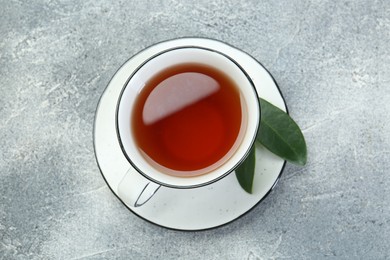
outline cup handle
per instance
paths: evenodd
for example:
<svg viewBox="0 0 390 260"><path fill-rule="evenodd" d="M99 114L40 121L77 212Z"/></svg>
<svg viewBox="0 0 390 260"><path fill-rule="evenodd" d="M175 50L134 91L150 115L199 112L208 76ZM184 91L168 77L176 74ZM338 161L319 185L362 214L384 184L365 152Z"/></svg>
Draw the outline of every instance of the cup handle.
<svg viewBox="0 0 390 260"><path fill-rule="evenodd" d="M123 202L127 205L131 207L138 207L143 205L152 198L155 193L157 192L161 185L155 183L150 181L134 170L134 169L130 168L126 173L122 179L118 186L118 195Z"/></svg>

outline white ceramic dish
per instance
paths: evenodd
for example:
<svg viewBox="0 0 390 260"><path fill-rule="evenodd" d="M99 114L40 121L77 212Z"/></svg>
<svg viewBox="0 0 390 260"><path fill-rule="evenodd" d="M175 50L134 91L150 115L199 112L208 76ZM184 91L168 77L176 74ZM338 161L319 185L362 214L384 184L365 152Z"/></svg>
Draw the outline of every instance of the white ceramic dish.
<svg viewBox="0 0 390 260"><path fill-rule="evenodd" d="M187 231L208 229L220 226L237 219L258 204L275 186L283 170L285 162L257 144L256 149L256 171L253 189L253 194L248 194L242 190L237 181L234 172L214 183L204 187L192 189L177 189L161 187L155 196L146 204L137 208L129 208L133 213L150 222L168 228ZM120 93L132 72L151 56L168 49L183 46L197 46L217 50L226 54L239 63L251 78L261 98L264 98L285 111L287 110L284 100L274 80L264 67L249 55L227 44L214 40L202 38L182 38L156 44L142 51L131 58L116 72L100 99L95 118L94 133L94 143L96 159L103 176L113 193L120 199L117 188L124 175L131 166L123 154L120 147L115 126L115 120L117 104Z"/></svg>

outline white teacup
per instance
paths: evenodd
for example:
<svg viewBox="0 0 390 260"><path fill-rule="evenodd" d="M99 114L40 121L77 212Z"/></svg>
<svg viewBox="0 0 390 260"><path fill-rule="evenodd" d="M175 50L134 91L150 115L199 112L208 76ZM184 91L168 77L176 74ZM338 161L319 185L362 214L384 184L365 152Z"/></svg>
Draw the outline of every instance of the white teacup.
<svg viewBox="0 0 390 260"><path fill-rule="evenodd" d="M132 207L138 207L147 202L161 186L173 188L196 188L211 184L219 180L235 170L246 158L254 144L260 122L260 108L259 99L255 88L251 80L244 70L233 59L222 53L204 48L188 46L171 49L158 54L143 63L130 77L123 89L118 102L117 113L117 129L119 141L124 154L131 165L131 169L126 173L118 188L119 195L126 204ZM197 170L200 174L190 177L179 177L171 172L176 170L160 167L149 160L136 144L131 125L135 101L148 80L162 71L170 67L188 63L202 64L213 67L221 71L235 83L240 93L242 121L240 131L234 144L226 154L216 163Z"/></svg>

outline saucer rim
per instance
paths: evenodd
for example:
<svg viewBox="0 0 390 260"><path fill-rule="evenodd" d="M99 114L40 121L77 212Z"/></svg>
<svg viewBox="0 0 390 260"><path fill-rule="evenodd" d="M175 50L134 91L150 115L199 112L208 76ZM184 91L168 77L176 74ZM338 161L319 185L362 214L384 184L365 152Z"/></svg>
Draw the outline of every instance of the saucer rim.
<svg viewBox="0 0 390 260"><path fill-rule="evenodd" d="M241 214L231 220L221 224L205 228L193 229L173 228L175 227L166 226L156 223L142 216L131 209L117 194L110 185L107 180L101 168L97 157L96 148L96 137L95 139L96 131L96 116L101 104L101 100L103 97L105 92L110 85L115 76L123 66L135 57L150 48L160 44L172 41L179 40L188 39L192 39L196 40L201 39L214 41L222 43L241 52L246 54L261 66L268 74L271 78L277 89L282 100L287 114L289 114L288 106L278 84L273 76L267 68L259 61L250 54L232 45L221 40L216 39L207 37L190 37L187 36L183 37L178 37L156 42L141 50L137 52L124 61L116 70L111 77L99 98L95 112L95 117L94 117L92 141L93 142L94 154L97 165L101 175L110 190L121 203L130 211L135 215L141 219L147 222L152 224L172 231L191 232L205 231L214 229L222 227L231 223L244 216L250 212L262 202L274 189L278 183L284 171L286 165L286 161L285 159L278 175L275 180L272 186L264 195L261 199L250 208ZM258 96L259 100L260 98L259 94ZM252 145L256 145L255 143Z"/></svg>

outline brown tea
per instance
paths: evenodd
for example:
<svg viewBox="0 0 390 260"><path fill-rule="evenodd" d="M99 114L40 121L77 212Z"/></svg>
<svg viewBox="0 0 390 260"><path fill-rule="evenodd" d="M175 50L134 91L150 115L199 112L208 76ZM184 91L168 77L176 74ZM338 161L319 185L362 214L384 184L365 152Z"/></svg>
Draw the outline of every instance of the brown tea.
<svg viewBox="0 0 390 260"><path fill-rule="evenodd" d="M150 79L140 93L135 103L133 111L133 119L131 127L135 141L145 158L153 163L171 169L166 173L182 177L199 175L199 170L196 174L190 172L203 169L216 163L228 153L236 141L240 131L242 120L240 93L234 82L222 72L206 65L189 63L174 66L164 70Z"/></svg>

